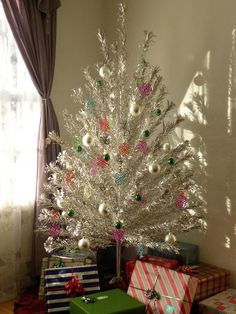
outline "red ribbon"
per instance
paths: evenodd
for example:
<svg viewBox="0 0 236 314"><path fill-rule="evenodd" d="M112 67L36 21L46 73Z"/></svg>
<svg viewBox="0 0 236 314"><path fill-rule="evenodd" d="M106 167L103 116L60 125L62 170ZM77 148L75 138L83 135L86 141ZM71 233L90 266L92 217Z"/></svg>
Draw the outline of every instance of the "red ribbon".
<svg viewBox="0 0 236 314"><path fill-rule="evenodd" d="M182 265L184 266L180 266L178 269L178 271L189 275L199 273L199 270L194 268L191 268L191 267L187 265Z"/></svg>
<svg viewBox="0 0 236 314"><path fill-rule="evenodd" d="M84 294L84 290L83 286L79 281L77 276L72 275L72 279L67 283L65 284L64 289L65 289L68 296L70 297L74 297L79 296Z"/></svg>

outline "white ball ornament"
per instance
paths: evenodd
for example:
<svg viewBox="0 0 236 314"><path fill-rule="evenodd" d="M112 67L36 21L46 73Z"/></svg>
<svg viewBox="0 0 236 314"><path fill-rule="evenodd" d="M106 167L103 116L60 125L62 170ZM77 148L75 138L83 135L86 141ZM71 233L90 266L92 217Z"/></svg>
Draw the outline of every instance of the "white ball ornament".
<svg viewBox="0 0 236 314"><path fill-rule="evenodd" d="M141 107L137 104L131 104L130 109L130 113L132 116L136 116L140 115L141 111Z"/></svg>
<svg viewBox="0 0 236 314"><path fill-rule="evenodd" d="M79 240L78 245L80 250L88 250L90 246L90 243L88 239L84 238L83 238Z"/></svg>
<svg viewBox="0 0 236 314"><path fill-rule="evenodd" d="M111 75L111 71L109 67L110 66L104 65L99 69L99 74L103 79L108 80Z"/></svg>
<svg viewBox="0 0 236 314"><path fill-rule="evenodd" d="M99 205L99 206L98 210L100 215L105 216L107 215L109 211L106 204L102 203Z"/></svg>
<svg viewBox="0 0 236 314"><path fill-rule="evenodd" d="M159 174L161 169L160 165L158 163L154 163L150 165L149 165L148 169L151 174Z"/></svg>
<svg viewBox="0 0 236 314"><path fill-rule="evenodd" d="M92 136L90 136L87 132L87 134L83 136L82 141L83 145L87 147L91 146L92 144L93 146L93 140Z"/></svg>
<svg viewBox="0 0 236 314"><path fill-rule="evenodd" d="M171 148L170 144L168 143L164 143L163 145L163 149L165 152L169 152Z"/></svg>
<svg viewBox="0 0 236 314"><path fill-rule="evenodd" d="M165 242L171 245L175 243L176 241L176 236L174 234L170 233L168 233L165 237Z"/></svg>

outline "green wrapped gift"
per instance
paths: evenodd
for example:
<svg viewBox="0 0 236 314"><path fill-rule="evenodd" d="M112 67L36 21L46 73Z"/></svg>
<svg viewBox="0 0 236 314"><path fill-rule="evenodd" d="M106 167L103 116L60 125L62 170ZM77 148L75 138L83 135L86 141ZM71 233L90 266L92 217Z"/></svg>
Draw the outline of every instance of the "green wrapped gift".
<svg viewBox="0 0 236 314"><path fill-rule="evenodd" d="M119 313L119 314L123 313L130 314L146 314L145 308L145 304L141 303L124 292L118 289L114 289L106 291L95 293L81 297L72 298L70 301L70 314L114 314Z"/></svg>

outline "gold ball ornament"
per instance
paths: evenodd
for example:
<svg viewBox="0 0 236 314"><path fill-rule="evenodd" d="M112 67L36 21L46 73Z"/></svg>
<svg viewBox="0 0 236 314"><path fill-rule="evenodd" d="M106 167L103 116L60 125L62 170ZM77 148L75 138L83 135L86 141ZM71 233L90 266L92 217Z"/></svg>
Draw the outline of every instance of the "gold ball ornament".
<svg viewBox="0 0 236 314"><path fill-rule="evenodd" d="M105 203L101 203L98 208L99 214L103 216L106 216L109 212L109 211L106 204Z"/></svg>
<svg viewBox="0 0 236 314"><path fill-rule="evenodd" d="M107 80L109 79L111 75L111 71L109 67L110 66L104 65L99 69L99 74L103 79Z"/></svg>
<svg viewBox="0 0 236 314"><path fill-rule="evenodd" d="M176 236L173 234L172 233L168 233L165 237L165 242L171 245L172 243L173 245L176 241Z"/></svg>
<svg viewBox="0 0 236 314"><path fill-rule="evenodd" d="M155 163L150 164L148 168L149 172L152 174L159 174L161 169L160 165L159 164L154 162Z"/></svg>
<svg viewBox="0 0 236 314"><path fill-rule="evenodd" d="M131 115L133 116L137 116L140 115L141 111L141 107L137 104L133 104L133 102L130 106L130 110L129 110Z"/></svg>
<svg viewBox="0 0 236 314"><path fill-rule="evenodd" d="M82 141L82 142L84 146L89 147L92 145L93 145L94 140L93 140L92 136L87 133L87 134L83 136Z"/></svg>
<svg viewBox="0 0 236 314"><path fill-rule="evenodd" d="M78 245L78 246L80 250L88 250L90 246L90 243L88 239L84 238L83 238L79 240Z"/></svg>
<svg viewBox="0 0 236 314"><path fill-rule="evenodd" d="M171 147L169 143L164 143L163 146L163 151L168 152L170 151Z"/></svg>

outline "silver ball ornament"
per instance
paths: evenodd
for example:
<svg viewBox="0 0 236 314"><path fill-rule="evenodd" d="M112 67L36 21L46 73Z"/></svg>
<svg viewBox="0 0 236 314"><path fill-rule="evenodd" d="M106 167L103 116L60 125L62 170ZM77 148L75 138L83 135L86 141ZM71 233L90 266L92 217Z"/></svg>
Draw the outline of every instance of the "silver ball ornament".
<svg viewBox="0 0 236 314"><path fill-rule="evenodd" d="M130 106L130 110L129 110L131 115L134 116L136 116L140 115L141 111L141 107L137 104L131 104Z"/></svg>
<svg viewBox="0 0 236 314"><path fill-rule="evenodd" d="M82 141L83 145L87 147L91 146L91 144L92 146L94 141L92 137L93 136L90 136L87 132L87 134L83 136Z"/></svg>
<svg viewBox="0 0 236 314"><path fill-rule="evenodd" d="M171 147L169 143L164 143L163 146L163 151L168 152L170 151Z"/></svg>
<svg viewBox="0 0 236 314"><path fill-rule="evenodd" d="M193 80L194 84L198 86L200 86L204 85L205 81L204 76L202 74L198 74Z"/></svg>
<svg viewBox="0 0 236 314"><path fill-rule="evenodd" d="M99 69L99 74L103 79L108 80L111 75L111 71L109 67L110 66L104 65Z"/></svg>
<svg viewBox="0 0 236 314"><path fill-rule="evenodd" d="M78 246L80 250L88 250L90 246L90 243L88 239L84 238L83 238L79 240L78 245Z"/></svg>
<svg viewBox="0 0 236 314"><path fill-rule="evenodd" d="M157 163L152 163L154 164L150 164L148 168L149 172L152 174L159 174L161 169L160 165Z"/></svg>
<svg viewBox="0 0 236 314"><path fill-rule="evenodd" d="M165 237L165 242L171 245L175 243L176 241L176 236L174 234L170 233L168 233Z"/></svg>
<svg viewBox="0 0 236 314"><path fill-rule="evenodd" d="M106 204L105 203L101 203L98 208L99 214L103 216L106 216L107 215L109 211Z"/></svg>

